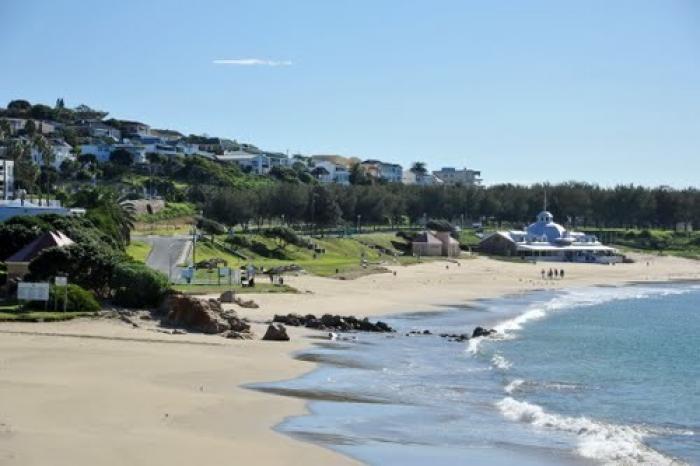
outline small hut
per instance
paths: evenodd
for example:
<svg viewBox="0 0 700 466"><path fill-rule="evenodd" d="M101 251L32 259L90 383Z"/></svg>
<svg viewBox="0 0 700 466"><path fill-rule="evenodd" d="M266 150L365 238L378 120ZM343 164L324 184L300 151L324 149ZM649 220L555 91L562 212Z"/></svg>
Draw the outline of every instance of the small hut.
<svg viewBox="0 0 700 466"><path fill-rule="evenodd" d="M450 232L444 231L436 232L435 235L441 242L442 246L441 253L442 256L451 257L458 257L461 253L460 245L458 241L451 236Z"/></svg>
<svg viewBox="0 0 700 466"><path fill-rule="evenodd" d="M414 255L427 256L441 256L442 254L443 245L442 241L429 231L425 231L418 234L414 239L412 243L412 251Z"/></svg>

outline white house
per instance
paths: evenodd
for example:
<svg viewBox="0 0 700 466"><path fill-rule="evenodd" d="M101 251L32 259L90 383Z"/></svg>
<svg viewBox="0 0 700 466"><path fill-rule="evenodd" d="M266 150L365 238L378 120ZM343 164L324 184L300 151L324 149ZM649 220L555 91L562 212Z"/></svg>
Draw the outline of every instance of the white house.
<svg viewBox="0 0 700 466"><path fill-rule="evenodd" d="M366 169L367 174L377 179L384 180L388 182L394 182L401 183L403 176L403 170L401 165L397 164L388 163L373 159L362 161L361 165Z"/></svg>
<svg viewBox="0 0 700 466"><path fill-rule="evenodd" d="M480 171L468 169L456 169L453 167L444 167L438 171L433 171L433 175L434 175L445 183L450 185L459 184L470 186L479 185L482 181L480 177L481 173Z"/></svg>
<svg viewBox="0 0 700 466"><path fill-rule="evenodd" d="M49 141L54 159L51 165L58 170L64 161L75 161L75 156L72 152L72 147L64 141L60 139L53 139ZM36 147L32 147L31 152L32 158L35 163L42 165L43 163L43 155Z"/></svg>
<svg viewBox="0 0 700 466"><path fill-rule="evenodd" d="M80 124L87 132L90 136L94 137L107 138L117 142L121 139L121 133L118 129L108 125L99 120L84 120Z"/></svg>
<svg viewBox="0 0 700 466"><path fill-rule="evenodd" d="M79 208L71 209L62 207L59 201L55 200L41 203L36 203L20 199L0 201L0 222L16 216L33 216L45 214L55 214L63 216L71 215L80 216L85 214L85 209Z"/></svg>
<svg viewBox="0 0 700 466"><path fill-rule="evenodd" d="M347 168L343 165L324 160L315 161L315 166L310 173L322 183L334 183L344 185L350 185L350 174Z"/></svg>
<svg viewBox="0 0 700 466"><path fill-rule="evenodd" d="M216 159L220 161L234 163L238 165L242 169L258 175L265 175L269 173L271 166L270 159L268 156L261 154L251 154L247 152L239 150L240 151L228 151L221 155L217 155Z"/></svg>
<svg viewBox="0 0 700 466"><path fill-rule="evenodd" d="M403 171L402 182L405 184L411 185L428 186L437 184L441 184L444 182L434 175L429 173L423 174L417 174L409 170Z"/></svg>

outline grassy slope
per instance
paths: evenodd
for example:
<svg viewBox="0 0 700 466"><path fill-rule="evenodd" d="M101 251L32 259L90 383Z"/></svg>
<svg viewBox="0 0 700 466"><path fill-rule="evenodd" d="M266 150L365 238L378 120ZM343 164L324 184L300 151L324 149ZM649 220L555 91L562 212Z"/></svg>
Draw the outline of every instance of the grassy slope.
<svg viewBox="0 0 700 466"><path fill-rule="evenodd" d="M126 252L130 257L136 261L140 262L145 263L148 256L151 250L151 245L144 242L138 241L131 241L127 247Z"/></svg>

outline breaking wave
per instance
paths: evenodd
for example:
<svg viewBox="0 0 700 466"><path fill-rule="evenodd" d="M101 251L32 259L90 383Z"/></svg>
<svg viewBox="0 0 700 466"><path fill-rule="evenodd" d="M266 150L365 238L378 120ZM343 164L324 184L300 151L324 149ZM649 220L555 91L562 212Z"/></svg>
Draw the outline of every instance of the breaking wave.
<svg viewBox="0 0 700 466"><path fill-rule="evenodd" d="M683 463L677 459L665 456L644 444L643 440L655 433L644 428L622 425L617 425L594 421L585 417L570 417L547 413L538 405L516 400L511 397L506 397L495 404L501 412L509 420L524 422L540 428L551 428L577 435L577 451L581 456L600 461L607 464L633 464L678 465ZM688 435L688 432L676 432L677 434Z"/></svg>

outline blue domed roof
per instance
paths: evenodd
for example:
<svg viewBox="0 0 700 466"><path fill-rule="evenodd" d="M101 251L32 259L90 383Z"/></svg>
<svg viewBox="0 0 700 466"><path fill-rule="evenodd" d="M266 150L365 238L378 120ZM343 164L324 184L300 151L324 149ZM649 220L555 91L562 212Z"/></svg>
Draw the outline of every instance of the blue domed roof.
<svg viewBox="0 0 700 466"><path fill-rule="evenodd" d="M536 222L527 227L527 232L529 236L542 237L546 237L548 242L554 242L559 238L564 237L566 232L565 228L558 224L553 222L553 215L547 211L543 211L538 214Z"/></svg>

